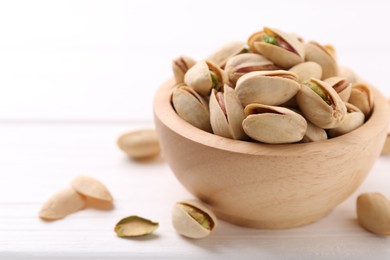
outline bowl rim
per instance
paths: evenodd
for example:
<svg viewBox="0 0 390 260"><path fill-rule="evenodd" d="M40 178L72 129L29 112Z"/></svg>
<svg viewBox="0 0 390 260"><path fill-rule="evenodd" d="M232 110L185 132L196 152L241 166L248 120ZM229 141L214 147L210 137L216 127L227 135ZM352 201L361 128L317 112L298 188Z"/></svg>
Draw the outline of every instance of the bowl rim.
<svg viewBox="0 0 390 260"><path fill-rule="evenodd" d="M327 150L335 148L335 155L339 153L336 149L340 149L340 143L354 145L358 145L372 139L386 129L387 129L390 119L389 103L380 92L369 84L372 89L374 104L372 113L369 119L360 127L346 134L333 138L321 141L306 143L278 144L266 144L239 140L235 140L223 137L204 131L193 126L178 116L171 104L171 93L176 84L174 79L172 78L162 84L155 94L153 105L153 109L155 121L158 120L172 131L185 138L208 147L235 153L242 153L254 155L280 156L281 152L285 155L292 154L296 156L298 148L301 156L305 156L306 153L319 152L326 147Z"/></svg>

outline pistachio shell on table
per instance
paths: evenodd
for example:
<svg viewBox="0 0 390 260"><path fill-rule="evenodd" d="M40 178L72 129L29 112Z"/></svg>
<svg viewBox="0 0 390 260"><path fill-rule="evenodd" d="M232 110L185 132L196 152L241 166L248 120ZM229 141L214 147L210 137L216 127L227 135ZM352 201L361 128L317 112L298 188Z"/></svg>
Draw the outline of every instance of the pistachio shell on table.
<svg viewBox="0 0 390 260"><path fill-rule="evenodd" d="M224 92L217 92L215 89L211 92L209 105L210 109L210 120L212 129L215 134L221 136L233 139L240 140L246 139L247 137L242 127L242 121L244 120L245 116L243 107L234 90L230 86L224 85Z"/></svg>
<svg viewBox="0 0 390 260"><path fill-rule="evenodd" d="M172 95L172 104L177 114L184 120L194 126L207 132L211 132L210 115L208 105L206 101L196 92L191 88L184 85L181 85L174 88Z"/></svg>
<svg viewBox="0 0 390 260"><path fill-rule="evenodd" d="M346 102L349 100L351 93L352 88L352 84L350 83L344 78L337 76L333 77L332 77L325 80L339 95L341 99L345 102Z"/></svg>
<svg viewBox="0 0 390 260"><path fill-rule="evenodd" d="M292 143L301 141L305 134L307 127L307 123L304 117L297 113L289 109L282 107L271 106L259 104L250 104L245 107L245 111L246 117L243 122L243 128L246 134L253 139L262 142L271 144Z"/></svg>
<svg viewBox="0 0 390 260"><path fill-rule="evenodd" d="M356 83L352 85L352 87L351 94L348 102L352 104L361 110L367 119L371 114L373 107L373 94L371 88L367 85L363 83Z"/></svg>
<svg viewBox="0 0 390 260"><path fill-rule="evenodd" d="M350 132L356 129L362 125L364 124L365 118L364 114L356 107L352 104L346 103L347 113L341 125L340 126L329 130L329 136L333 138Z"/></svg>
<svg viewBox="0 0 390 260"><path fill-rule="evenodd" d="M307 129L305 134L301 142L305 143L309 142L313 142L318 141L327 140L328 138L327 134L325 130L315 125L309 121L307 121Z"/></svg>
<svg viewBox="0 0 390 260"><path fill-rule="evenodd" d="M338 71L338 76L344 78L350 83L356 83L357 81L357 75L349 68L343 66L339 66Z"/></svg>
<svg viewBox="0 0 390 260"><path fill-rule="evenodd" d="M346 107L344 103L334 89L326 82L315 79L311 79L310 81L306 81L301 84L301 88L296 96L298 105L305 118L320 128L329 129L337 127L341 125L347 112Z"/></svg>
<svg viewBox="0 0 390 260"><path fill-rule="evenodd" d="M189 87L193 88L196 92L202 96L209 96L212 88L219 90L228 80L228 78L225 71L213 63L209 61L199 61L192 67L188 70L184 77L184 83Z"/></svg>
<svg viewBox="0 0 390 260"><path fill-rule="evenodd" d="M226 63L225 70L228 76L230 81L235 85L238 79L245 74L254 71L266 71L279 69L272 62L263 56L258 54L252 53L243 53L230 58Z"/></svg>
<svg viewBox="0 0 390 260"><path fill-rule="evenodd" d="M74 190L83 195L87 197L90 197L99 200L103 201L112 202L113 198L111 194L105 185L98 180L89 176L79 176L77 177L71 181L71 186Z"/></svg>
<svg viewBox="0 0 390 260"><path fill-rule="evenodd" d="M323 46L316 42L312 41L305 44L305 50L306 56L305 60L308 61L312 61L318 63L322 68L322 79L326 79L338 75L338 66L335 58L330 51Z"/></svg>
<svg viewBox="0 0 390 260"><path fill-rule="evenodd" d="M297 81L297 75L291 72L282 70L276 70L272 71L261 71L251 72L244 75L238 80L236 85L235 90L241 102L245 106L251 103L259 103L267 105L279 105L291 99L300 89L300 85Z"/></svg>
<svg viewBox="0 0 390 260"><path fill-rule="evenodd" d="M264 27L263 31L257 32L251 35L248 40L248 45L251 51L257 53L261 54L273 62L277 66L283 69L288 69L295 65L304 61L305 57L305 51L302 43L297 39L295 35L283 32L283 31L274 28Z"/></svg>
<svg viewBox="0 0 390 260"><path fill-rule="evenodd" d="M298 77L298 82L303 82L301 81L309 80L312 78L322 78L322 67L317 63L309 61L310 62L304 62L296 65L289 69L289 71L295 73Z"/></svg>
<svg viewBox="0 0 390 260"><path fill-rule="evenodd" d="M157 135L155 129L140 129L133 131L127 132L123 134L118 138L117 143L118 147L124 152L126 153L128 157L134 159L138 160L151 158L157 156L160 152L160 147Z"/></svg>
<svg viewBox="0 0 390 260"><path fill-rule="evenodd" d="M117 223L114 229L118 237L137 237L151 234L153 232L158 228L159 224L159 223L137 216L133 215L134 216L129 216L122 219Z"/></svg>
<svg viewBox="0 0 390 260"><path fill-rule="evenodd" d="M211 62L212 62L222 68L224 68L225 65L228 59L234 56L244 52L246 50L246 46L245 42L239 41L235 41L227 44L223 46L218 50L212 54L205 59Z"/></svg>
<svg viewBox="0 0 390 260"><path fill-rule="evenodd" d="M194 65L195 65L196 61L188 56L183 55L177 58L172 61L172 68L176 82L176 84L183 83L184 81L184 76L189 69Z"/></svg>

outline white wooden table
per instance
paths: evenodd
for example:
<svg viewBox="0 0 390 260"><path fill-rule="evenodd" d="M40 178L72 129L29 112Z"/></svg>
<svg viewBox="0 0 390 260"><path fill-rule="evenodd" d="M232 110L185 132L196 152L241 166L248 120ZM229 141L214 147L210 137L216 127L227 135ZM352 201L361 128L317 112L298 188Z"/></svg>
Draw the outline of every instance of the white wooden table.
<svg viewBox="0 0 390 260"><path fill-rule="evenodd" d="M292 31L298 30L301 35L324 42L333 42L338 51L340 62L354 68L362 76L379 88L385 95L390 96L388 69L390 39L383 26L390 23L390 18L387 14L390 4L383 1L368 4L358 1L333 2L289 1L281 9L278 2L268 3L245 1L137 1L0 1L0 259L150 259L215 258L362 259L390 259L390 238L380 237L366 232L357 224L355 210L356 197L362 192L377 191L390 197L390 157L380 158L359 190L322 220L307 226L286 230L272 231L243 228L221 221L219 226L211 236L202 240L190 240L177 235L171 225L170 207L177 201L192 197L178 182L162 158L145 163L138 163L127 159L115 146L116 139L122 132L143 127L153 127L152 114L152 98L158 86L170 75L170 60L182 52L200 59L223 43L231 40L242 39L263 25L271 25ZM70 180L81 174L93 176L105 183L115 198L115 209L108 211L87 209L71 215L62 220L48 223L40 220L37 215L43 202L55 192L69 184ZM124 216L135 214L160 222L160 226L153 236L134 239L119 239L113 231L115 223ZM217 35L210 19L222 5L222 16ZM291 15L298 12L306 15Z"/></svg>

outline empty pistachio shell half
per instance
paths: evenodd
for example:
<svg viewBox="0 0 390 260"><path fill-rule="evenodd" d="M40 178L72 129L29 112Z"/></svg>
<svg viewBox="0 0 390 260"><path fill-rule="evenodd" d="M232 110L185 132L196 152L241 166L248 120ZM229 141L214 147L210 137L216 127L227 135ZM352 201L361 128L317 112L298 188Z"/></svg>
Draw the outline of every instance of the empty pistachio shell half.
<svg viewBox="0 0 390 260"><path fill-rule="evenodd" d="M307 125L306 120L299 114L289 109L282 107L271 106L259 104L249 104L244 111L247 116L243 122L243 128L246 134L253 139L262 142L272 144L291 143L300 141L305 136Z"/></svg>
<svg viewBox="0 0 390 260"><path fill-rule="evenodd" d="M309 142L313 142L318 141L327 140L328 138L327 134L325 130L315 125L309 121L307 121L307 129L305 134L301 142L305 143Z"/></svg>
<svg viewBox="0 0 390 260"><path fill-rule="evenodd" d="M120 220L116 225L114 229L118 237L133 237L142 236L150 234L158 228L159 224L148 219L143 218L138 216L130 216Z"/></svg>
<svg viewBox="0 0 390 260"><path fill-rule="evenodd" d="M343 78L347 80L350 83L356 83L357 81L357 77L355 73L349 68L343 66L339 66L338 71L338 76Z"/></svg>
<svg viewBox="0 0 390 260"><path fill-rule="evenodd" d="M390 201L384 196L380 193L362 193L357 199L357 215L359 223L362 227L371 232L382 235L390 235Z"/></svg>
<svg viewBox="0 0 390 260"><path fill-rule="evenodd" d="M206 101L197 93L193 89L186 86L180 86L173 89L172 99L172 103L175 110L178 115L183 119L192 125L207 132L211 132L210 115L208 105Z"/></svg>
<svg viewBox="0 0 390 260"><path fill-rule="evenodd" d="M212 54L207 57L206 60L210 61L222 68L224 67L228 59L243 52L245 50L246 46L247 45L243 42L239 41L235 41L227 44L223 46L218 50Z"/></svg>
<svg viewBox="0 0 390 260"><path fill-rule="evenodd" d="M117 140L117 144L121 150L125 152L128 156L135 159L139 159L150 158L156 156L160 153L160 148L158 140L157 135L154 129L143 129L134 131L122 134Z"/></svg>
<svg viewBox="0 0 390 260"><path fill-rule="evenodd" d="M172 61L172 68L176 82L177 84L185 82L184 81L184 76L187 71L194 65L195 65L196 61L193 59L187 56L181 55L183 56L181 56L177 58Z"/></svg>
<svg viewBox="0 0 390 260"><path fill-rule="evenodd" d="M318 63L312 62L308 61L310 62L304 62L296 65L290 69L288 70L296 74L298 78L298 82L303 82L301 81L309 80L312 78L319 78L319 80L322 76L322 68Z"/></svg>
<svg viewBox="0 0 390 260"><path fill-rule="evenodd" d="M315 79L311 79L310 81L306 81L301 84L301 89L296 96L298 105L306 119L321 128L328 129L338 127L342 122L347 111L344 103L334 89L330 87L328 83Z"/></svg>
<svg viewBox="0 0 390 260"><path fill-rule="evenodd" d="M39 213L39 217L46 220L53 220L60 219L85 207L86 202L82 195L81 195L71 188L66 188L56 193L43 205L41 210Z"/></svg>
<svg viewBox="0 0 390 260"><path fill-rule="evenodd" d="M329 130L329 133L328 131L330 137L336 137L350 132L356 129L362 125L364 124L365 118L364 114L356 107L351 104L347 103L346 102L347 113L341 125L340 126Z"/></svg>
<svg viewBox="0 0 390 260"><path fill-rule="evenodd" d="M246 139L246 135L242 127L242 122L245 117L244 110L234 90L230 86L224 85L224 92L212 91L210 97L210 120L213 132L217 135L233 139L240 140Z"/></svg>
<svg viewBox="0 0 390 260"><path fill-rule="evenodd" d="M367 85L363 83L356 83L352 85L352 88L350 96L350 97L348 102L352 104L361 110L367 119L371 114L373 107L373 95L370 87Z"/></svg>
<svg viewBox="0 0 390 260"><path fill-rule="evenodd" d="M191 68L187 72L184 77L184 81L186 85L192 88L199 94L203 96L209 96L212 88L219 90L228 80L228 78L225 71L224 71L219 67L213 63L208 61L199 61Z"/></svg>
<svg viewBox="0 0 390 260"><path fill-rule="evenodd" d="M264 27L263 31L255 33L249 37L248 41L248 45L252 51L261 54L273 62L274 64L283 69L288 69L297 64L303 62L305 57L305 53L304 48L302 44L294 35L286 33L280 30L274 28Z"/></svg>
<svg viewBox="0 0 390 260"><path fill-rule="evenodd" d="M318 42L310 42L305 44L306 61L312 61L318 63L322 68L322 79L326 79L338 75L338 66L335 58L330 51L323 46L317 43Z"/></svg>
<svg viewBox="0 0 390 260"><path fill-rule="evenodd" d="M279 105L291 99L300 89L300 85L297 81L297 75L291 72L282 70L276 70L274 71L259 71L247 73L238 80L236 85L235 90L240 100L244 106L253 103L259 103L269 105Z"/></svg>
<svg viewBox="0 0 390 260"><path fill-rule="evenodd" d="M85 196L104 201L110 202L114 201L111 194L104 184L97 180L97 179L87 176L79 176L77 177L71 181L71 187L76 191L81 194Z"/></svg>
<svg viewBox="0 0 390 260"><path fill-rule="evenodd" d="M238 79L245 74L254 71L263 71L276 70L277 68L272 62L263 56L258 54L252 53L243 53L230 58L226 63L225 70L228 76L230 81L235 85Z"/></svg>
<svg viewBox="0 0 390 260"><path fill-rule="evenodd" d="M217 219L213 212L206 206L202 203L198 201L194 200L186 200L175 204L172 210L172 222L173 226L178 233L184 236L191 238L203 238L209 235L215 228L217 224Z"/></svg>
<svg viewBox="0 0 390 260"><path fill-rule="evenodd" d="M332 77L325 80L339 95L341 99L345 102L346 102L349 100L351 93L352 88L352 84L350 83L345 79L341 77L337 76L336 77Z"/></svg>

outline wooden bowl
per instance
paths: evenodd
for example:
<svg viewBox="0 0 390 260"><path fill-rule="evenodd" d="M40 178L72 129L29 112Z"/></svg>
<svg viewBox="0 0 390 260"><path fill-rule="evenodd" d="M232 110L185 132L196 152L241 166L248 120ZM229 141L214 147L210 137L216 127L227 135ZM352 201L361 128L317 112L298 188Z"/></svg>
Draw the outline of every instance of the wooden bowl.
<svg viewBox="0 0 390 260"><path fill-rule="evenodd" d="M295 227L315 221L323 217L355 191L366 177L380 153L386 137L389 120L388 103L378 91L374 89L374 109L370 118L364 125L352 132L339 137L319 142L277 145L264 144L233 140L208 133L194 127L180 118L171 106L170 98L174 81L170 80L161 86L154 99L154 109L155 123L164 157L183 186L195 196L209 204L218 217L229 222L248 227L274 229Z"/></svg>

